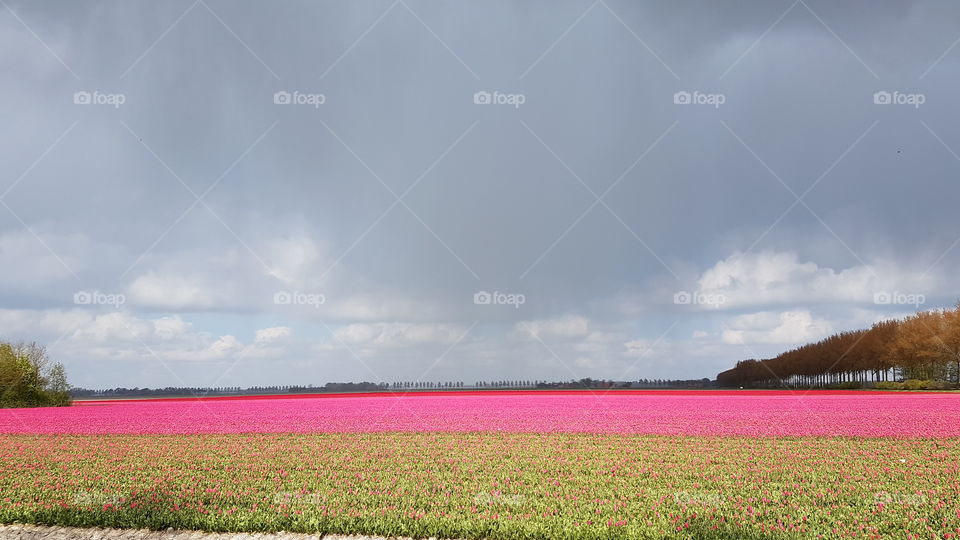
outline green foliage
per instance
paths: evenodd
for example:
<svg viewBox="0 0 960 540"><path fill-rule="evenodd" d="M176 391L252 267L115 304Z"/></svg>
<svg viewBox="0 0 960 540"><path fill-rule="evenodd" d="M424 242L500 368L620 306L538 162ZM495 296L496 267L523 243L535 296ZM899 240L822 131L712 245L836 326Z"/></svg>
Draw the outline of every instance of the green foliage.
<svg viewBox="0 0 960 540"><path fill-rule="evenodd" d="M945 390L951 388L950 384L944 381L934 380L926 380L908 379L901 384L903 384L902 389L907 390Z"/></svg>
<svg viewBox="0 0 960 540"><path fill-rule="evenodd" d="M545 433L390 433L179 435L0 435L0 523L35 523L57 525L248 532L285 531L308 533L454 538L471 540L748 539L950 538L960 526L960 485L956 481L960 439L700 437Z"/></svg>
<svg viewBox="0 0 960 540"><path fill-rule="evenodd" d="M886 382L877 382L874 387L879 390L947 390L955 388L955 385L944 381L932 380L927 380L909 379L902 382L884 381Z"/></svg>
<svg viewBox="0 0 960 540"><path fill-rule="evenodd" d="M50 397L51 405L56 406L65 406L69 405L71 401L70 392L70 386L67 380L65 368L59 363L55 363L51 368L46 379L46 390Z"/></svg>
<svg viewBox="0 0 960 540"><path fill-rule="evenodd" d="M908 379L903 382L903 390L923 390L926 386L925 381L914 379Z"/></svg>
<svg viewBox="0 0 960 540"><path fill-rule="evenodd" d="M0 408L58 406L65 406L70 404L69 386L63 365L59 363L51 364L44 347L35 343L28 344L0 342Z"/></svg>

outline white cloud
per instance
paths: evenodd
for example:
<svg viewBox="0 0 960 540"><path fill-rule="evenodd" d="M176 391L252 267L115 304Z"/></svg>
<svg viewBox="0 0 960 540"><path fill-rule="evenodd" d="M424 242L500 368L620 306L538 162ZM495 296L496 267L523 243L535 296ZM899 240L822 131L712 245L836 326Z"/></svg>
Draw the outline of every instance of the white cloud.
<svg viewBox="0 0 960 540"><path fill-rule="evenodd" d="M264 246L260 249L269 261L270 268L269 274L286 284L293 286L305 286L308 277L324 266L321 252L314 240L305 236L298 236L294 237L274 239L264 242Z"/></svg>
<svg viewBox="0 0 960 540"><path fill-rule="evenodd" d="M190 329L190 323L183 321L181 317L179 315L170 317L163 317L154 321L153 322L156 335L163 339L172 339L185 333Z"/></svg>
<svg viewBox="0 0 960 540"><path fill-rule="evenodd" d="M205 332L192 330L192 324L183 320L179 315L155 318L143 318L125 311L98 312L76 308L68 310L0 310L0 324L6 331L5 339L38 340L54 348L56 354L83 360L103 360L112 361L150 358L155 355L165 361L216 361L244 356L261 358L281 355L285 350L275 345L293 332L288 328L278 327L257 330L254 344L246 345L233 335L227 334L217 337Z"/></svg>
<svg viewBox="0 0 960 540"><path fill-rule="evenodd" d="M148 339L156 333L156 328L153 321L138 318L126 312L111 312L93 315L91 319L83 321L71 335L74 340L95 342L100 344L112 342L124 342Z"/></svg>
<svg viewBox="0 0 960 540"><path fill-rule="evenodd" d="M203 361L222 360L240 353L244 350L244 346L235 336L227 334L220 337L205 347L200 348L180 349L165 350L157 353L160 358L165 359L184 361Z"/></svg>
<svg viewBox="0 0 960 540"><path fill-rule="evenodd" d="M549 339L565 339L581 337L588 335L590 323L588 319L580 316L569 315L556 318L520 322L514 325L511 336L516 339L532 339L536 337L544 340Z"/></svg>
<svg viewBox="0 0 960 540"><path fill-rule="evenodd" d="M602 354L607 352L611 346L623 340L625 336L619 332L608 332L592 331L580 341L573 344L573 349L579 353Z"/></svg>
<svg viewBox="0 0 960 540"><path fill-rule="evenodd" d="M638 358L640 357L649 358L653 358L663 353L668 347L668 343L664 340L658 341L646 339L635 339L623 343L624 349L623 356Z"/></svg>
<svg viewBox="0 0 960 540"><path fill-rule="evenodd" d="M288 327L271 327L257 330L255 334L255 343L268 343L286 338L292 335L292 329Z"/></svg>
<svg viewBox="0 0 960 540"><path fill-rule="evenodd" d="M413 320L435 319L441 313L433 305L425 303L423 299L416 300L393 294L386 293L379 295L356 295L343 298L330 298L320 311L325 316L331 316L342 320L355 321Z"/></svg>
<svg viewBox="0 0 960 540"><path fill-rule="evenodd" d="M833 333L833 327L828 320L814 318L808 310L792 310L794 311L774 312L767 311L742 315L734 318L722 335L723 342L729 344L749 344L753 343L774 344L799 344L819 340Z"/></svg>
<svg viewBox="0 0 960 540"><path fill-rule="evenodd" d="M348 283L340 281L335 266L320 284L317 279L329 266L315 240L304 236L289 238L267 238L250 244L255 256L248 251L234 248L214 253L198 250L184 250L154 261L153 256L145 257L142 266L153 265L135 277L126 288L126 296L130 307L174 311L268 311L308 320L317 317L326 321L369 322L441 320L444 315L435 302L422 298L414 299L397 291L368 292L374 289L357 277ZM276 303L274 295L279 292L309 298L323 298L322 302L304 302Z"/></svg>
<svg viewBox="0 0 960 540"><path fill-rule="evenodd" d="M129 287L129 296L135 304L147 307L165 309L206 309L226 306L236 302L229 302L224 290L227 283L223 280L212 280L205 276L195 273L191 275L150 272L135 279Z"/></svg>
<svg viewBox="0 0 960 540"><path fill-rule="evenodd" d="M306 282L310 271L316 272L322 265L318 249L310 238L303 237L288 238L267 238L251 242L250 250L234 248L213 252L206 249L189 249L170 254L148 254L139 265L150 269L139 274L128 286L127 295L133 306L155 309L178 310L201 310L264 309L273 306L273 295L279 289L313 292Z"/></svg>
<svg viewBox="0 0 960 540"><path fill-rule="evenodd" d="M597 367L597 362L593 358L587 357L577 357L574 362L575 366L582 369L591 369Z"/></svg>
<svg viewBox="0 0 960 540"><path fill-rule="evenodd" d="M0 325L3 329L5 338L11 338L15 336L34 336L36 340L47 336L55 339L61 335L72 331L93 320L93 316L90 312L78 309L66 310L29 310L1 309L0 314Z"/></svg>
<svg viewBox="0 0 960 540"><path fill-rule="evenodd" d="M811 261L801 262L795 252L768 252L755 253L735 253L704 272L698 280L698 292L702 295L722 295L724 301L718 308L725 309L752 306L822 302L837 303L844 302L871 303L877 291L894 290L924 292L933 285L933 278L922 273L901 268L892 263L882 261L866 266L860 265L838 270L820 266Z"/></svg>
<svg viewBox="0 0 960 540"><path fill-rule="evenodd" d="M446 324L390 323L359 323L348 325L335 330L336 337L349 345L360 345L365 347L392 348L431 344L452 344L463 335L464 330L460 325Z"/></svg>

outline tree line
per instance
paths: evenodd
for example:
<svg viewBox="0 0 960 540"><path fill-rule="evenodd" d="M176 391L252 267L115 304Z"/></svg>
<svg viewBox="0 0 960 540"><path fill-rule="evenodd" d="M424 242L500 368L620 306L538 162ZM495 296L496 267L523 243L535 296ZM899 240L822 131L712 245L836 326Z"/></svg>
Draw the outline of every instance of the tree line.
<svg viewBox="0 0 960 540"><path fill-rule="evenodd" d="M18 343L0 342L0 408L21 407L65 406L70 404L70 387L67 381L65 369L62 364L51 362L44 346L34 343Z"/></svg>
<svg viewBox="0 0 960 540"><path fill-rule="evenodd" d="M960 386L960 303L953 309L923 311L901 319L886 320L874 324L871 328L837 333L819 341L801 346L769 359L749 359L738 362L734 368L717 374L718 385L728 387L849 387L874 386L879 388L940 389Z"/></svg>
<svg viewBox="0 0 960 540"><path fill-rule="evenodd" d="M471 385L461 381L448 381L438 382L426 381L370 382L330 382L320 386L268 386L238 387L205 387L117 388L97 390L75 387L69 391L74 398L95 398L104 399L134 397L199 397L233 395L344 392L383 391L482 389L597 389L620 388L704 388L716 385L707 378L686 380L646 379L635 381L620 381L586 378L566 381L519 380L476 381Z"/></svg>

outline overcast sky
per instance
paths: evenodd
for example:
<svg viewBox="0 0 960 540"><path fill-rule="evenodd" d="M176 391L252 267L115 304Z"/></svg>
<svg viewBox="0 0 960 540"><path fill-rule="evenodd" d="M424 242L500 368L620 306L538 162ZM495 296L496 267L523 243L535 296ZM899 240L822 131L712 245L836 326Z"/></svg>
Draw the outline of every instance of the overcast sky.
<svg viewBox="0 0 960 540"><path fill-rule="evenodd" d="M46 342L54 359L65 362L72 384L88 387L237 386L360 381L612 378L709 378L742 358L769 356L803 342L921 309L951 306L957 299L960 108L960 5L953 1L632 1L432 2L417 0L342 2L111 1L93 2L0 1L0 258L0 338Z"/></svg>

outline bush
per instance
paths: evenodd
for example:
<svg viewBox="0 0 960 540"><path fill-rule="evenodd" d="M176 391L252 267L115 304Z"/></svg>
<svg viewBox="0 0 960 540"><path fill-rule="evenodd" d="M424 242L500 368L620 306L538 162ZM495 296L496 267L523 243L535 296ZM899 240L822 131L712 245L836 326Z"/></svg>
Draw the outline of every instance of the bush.
<svg viewBox="0 0 960 540"><path fill-rule="evenodd" d="M45 348L37 344L13 344L0 342L0 408L23 407L65 406L70 404L69 387L62 363L50 364Z"/></svg>
<svg viewBox="0 0 960 540"><path fill-rule="evenodd" d="M876 388L888 390L948 390L956 387L956 385L945 381L931 380L909 379L901 383L887 382L877 383Z"/></svg>

